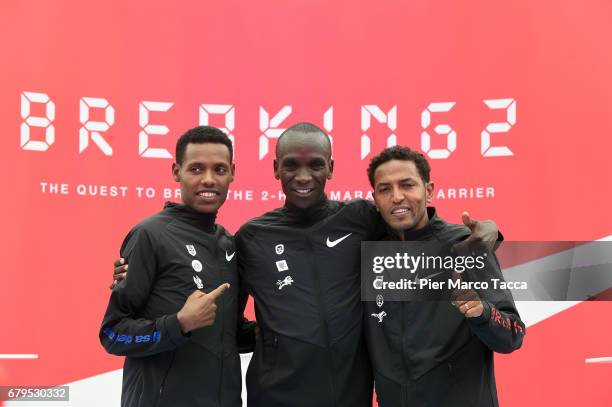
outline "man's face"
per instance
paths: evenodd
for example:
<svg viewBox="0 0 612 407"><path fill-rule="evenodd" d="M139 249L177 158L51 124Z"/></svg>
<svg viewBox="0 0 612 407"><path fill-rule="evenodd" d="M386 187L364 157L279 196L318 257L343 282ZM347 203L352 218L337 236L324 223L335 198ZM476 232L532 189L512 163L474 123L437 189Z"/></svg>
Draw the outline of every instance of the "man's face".
<svg viewBox="0 0 612 407"><path fill-rule="evenodd" d="M186 206L203 213L214 213L219 209L226 199L229 185L234 179L234 166L230 161L230 154L226 145L219 143L189 143L185 151L182 165L174 163L172 168L174 180L180 183L182 201Z"/></svg>
<svg viewBox="0 0 612 407"><path fill-rule="evenodd" d="M330 158L331 154L330 147L325 136L320 133L289 133L285 134L279 142L276 158L274 162L275 177L281 181L283 191L286 196L286 202L300 208L307 208L317 203L323 197L326 181L332 178L333 162Z"/></svg>
<svg viewBox="0 0 612 407"><path fill-rule="evenodd" d="M385 221L393 230L399 232L409 229L420 229L428 223L428 219L426 207L431 198L433 191L433 183L425 183L421 178L413 161L401 160L391 160L377 167L374 176L375 180L374 197L376 205Z"/></svg>

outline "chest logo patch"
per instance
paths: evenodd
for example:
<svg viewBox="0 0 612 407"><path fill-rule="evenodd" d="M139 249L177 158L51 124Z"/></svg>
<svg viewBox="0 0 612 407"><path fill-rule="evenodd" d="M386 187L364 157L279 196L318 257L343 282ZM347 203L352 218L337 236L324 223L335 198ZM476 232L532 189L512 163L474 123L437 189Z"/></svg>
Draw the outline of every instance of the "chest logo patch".
<svg viewBox="0 0 612 407"><path fill-rule="evenodd" d="M335 240L331 241L329 237L327 237L327 239L326 243L327 247L332 248L334 247L344 240L349 237L352 233L348 233L348 234L339 238Z"/></svg>
<svg viewBox="0 0 612 407"><path fill-rule="evenodd" d="M377 313L372 313L371 316L376 318L378 319L378 323L382 323L385 316L387 316L387 313L384 311L379 312L381 313L375 314Z"/></svg>
<svg viewBox="0 0 612 407"><path fill-rule="evenodd" d="M186 248L188 252L191 256L195 256L197 254L195 249L194 245L186 245Z"/></svg>
<svg viewBox="0 0 612 407"><path fill-rule="evenodd" d="M289 268L286 260L281 260L276 262L276 265L279 272L285 271L289 270Z"/></svg>
<svg viewBox="0 0 612 407"><path fill-rule="evenodd" d="M282 280L278 280L276 284L277 284L279 290L286 286L292 285L292 284L294 281L292 277L291 276L287 276Z"/></svg>
<svg viewBox="0 0 612 407"><path fill-rule="evenodd" d="M229 262L233 259L233 258L235 254L235 250L230 256L226 250L225 256L228 263Z"/></svg>
<svg viewBox="0 0 612 407"><path fill-rule="evenodd" d="M275 246L275 251L277 255L280 255L284 253L284 246L283 244L279 244Z"/></svg>
<svg viewBox="0 0 612 407"><path fill-rule="evenodd" d="M197 272L201 272L203 268L202 263L198 260L193 260L192 263L192 268Z"/></svg>
<svg viewBox="0 0 612 407"><path fill-rule="evenodd" d="M194 283L195 283L197 288L199 289L203 289L203 284L201 279L197 276L193 276Z"/></svg>

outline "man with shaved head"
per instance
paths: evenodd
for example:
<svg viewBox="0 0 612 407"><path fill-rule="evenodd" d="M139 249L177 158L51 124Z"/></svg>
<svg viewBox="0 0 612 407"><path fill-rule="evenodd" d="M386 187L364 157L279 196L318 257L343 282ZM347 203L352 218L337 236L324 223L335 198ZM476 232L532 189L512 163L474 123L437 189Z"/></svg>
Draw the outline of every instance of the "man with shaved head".
<svg viewBox="0 0 612 407"><path fill-rule="evenodd" d="M281 183L286 199L285 205L246 223L236 235L239 270L242 282L254 299L260 334L247 375L248 405L260 406L370 406L372 401L372 373L362 333L362 307L360 299L360 241L368 240L381 224L372 205L365 201L339 202L328 200L324 191L326 182L332 178L334 164L331 155L331 144L328 136L318 127L309 123L300 123L287 129L277 141L274 175Z"/></svg>

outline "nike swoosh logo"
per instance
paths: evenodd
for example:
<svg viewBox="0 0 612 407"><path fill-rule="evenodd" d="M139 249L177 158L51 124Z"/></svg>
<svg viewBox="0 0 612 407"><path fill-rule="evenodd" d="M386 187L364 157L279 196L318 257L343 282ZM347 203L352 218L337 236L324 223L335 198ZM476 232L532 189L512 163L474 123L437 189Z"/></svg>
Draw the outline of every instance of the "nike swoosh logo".
<svg viewBox="0 0 612 407"><path fill-rule="evenodd" d="M226 250L226 255L225 253L226 259L229 263L233 258L235 254L235 252L234 252L230 255L229 256Z"/></svg>
<svg viewBox="0 0 612 407"><path fill-rule="evenodd" d="M332 248L350 236L353 233L350 233L340 238L333 241L330 241L329 237L327 237L327 239L326 243L327 247Z"/></svg>
<svg viewBox="0 0 612 407"><path fill-rule="evenodd" d="M443 271L441 272L434 273L428 276L426 277L428 278L423 278L417 275L416 282L418 282L422 280L431 280L432 278L441 274L444 273Z"/></svg>

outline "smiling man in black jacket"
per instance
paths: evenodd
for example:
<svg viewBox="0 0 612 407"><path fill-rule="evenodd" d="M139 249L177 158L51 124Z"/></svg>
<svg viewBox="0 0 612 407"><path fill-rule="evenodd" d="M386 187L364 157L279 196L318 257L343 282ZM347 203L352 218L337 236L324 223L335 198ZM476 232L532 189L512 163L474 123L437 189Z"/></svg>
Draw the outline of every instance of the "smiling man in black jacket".
<svg viewBox="0 0 612 407"><path fill-rule="evenodd" d="M380 407L400 407L417 406L430 407L498 406L493 363L493 352L509 353L521 347L525 329L509 292L498 292L494 300L479 297L475 291L470 291L454 301L366 302L366 333L374 370L378 401ZM422 154L403 147L390 147L372 159L368 171L378 209L390 228L389 240L436 241L442 244L463 241L469 237L471 231L463 225L452 225L437 216L434 208L427 206L433 193L434 186L430 179L430 167ZM487 266L500 276L499 266L494 256L488 256ZM384 312L384 318L372 318Z"/></svg>
<svg viewBox="0 0 612 407"><path fill-rule="evenodd" d="M241 386L240 363L236 342L238 307L238 277L232 237L215 220L217 212L226 199L228 188L234 177L231 140L220 130L206 125L188 131L177 141L176 158L172 171L174 180L180 183L182 204L167 203L163 211L139 223L127 235L121 248L121 256L129 262L129 275L113 289L99 334L102 345L109 353L125 356L121 406L195 406L236 407L241 405Z"/></svg>
<svg viewBox="0 0 612 407"><path fill-rule="evenodd" d="M286 205L245 223L236 235L236 240L241 280L255 300L255 310L261 333L246 376L248 406L314 406L323 407L342 406L361 407L372 406L372 373L362 333L362 305L360 299L360 242L384 232L384 226L372 205L365 201L337 202L326 199L324 189L333 172L330 140L322 130L310 123L301 123L287 129L277 142L274 172L286 196Z"/></svg>

